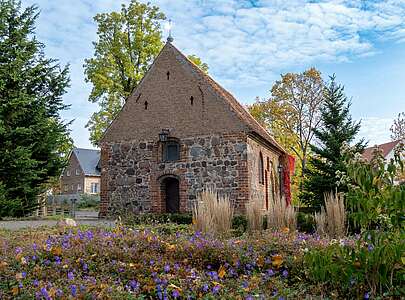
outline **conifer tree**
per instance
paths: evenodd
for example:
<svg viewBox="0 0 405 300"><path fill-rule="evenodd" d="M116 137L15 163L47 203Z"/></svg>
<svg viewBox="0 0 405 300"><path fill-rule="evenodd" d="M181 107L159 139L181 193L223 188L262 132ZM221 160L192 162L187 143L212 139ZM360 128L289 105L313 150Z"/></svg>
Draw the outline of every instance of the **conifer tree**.
<svg viewBox="0 0 405 300"><path fill-rule="evenodd" d="M20 1L12 0L0 0L0 6L0 217L9 216L17 217L26 215L36 208L37 199L38 195L44 192L49 181L60 173L65 161L61 154L68 138L68 124L61 119L60 112L68 107L62 103L62 96L69 84L68 67L61 69L58 63L54 60L46 58L43 52L44 46L35 37L35 22L38 16L36 5L22 9Z"/></svg>
<svg viewBox="0 0 405 300"><path fill-rule="evenodd" d="M349 144L354 141L356 135L360 128L360 122L354 122L351 117L350 112L350 103L344 93L344 87L336 83L334 74L330 79L330 83L324 88L324 105L321 109L321 126L315 129L314 133L316 140L316 144L311 145L311 150L313 154L309 161L309 166L304 183L304 190L300 197L303 202L313 207L319 208L324 202L324 193L332 191L346 191L346 187L337 184L337 172L345 172L345 167L344 158L341 152L342 147L345 143ZM366 143L362 140L354 144L354 149L359 152L363 151Z"/></svg>

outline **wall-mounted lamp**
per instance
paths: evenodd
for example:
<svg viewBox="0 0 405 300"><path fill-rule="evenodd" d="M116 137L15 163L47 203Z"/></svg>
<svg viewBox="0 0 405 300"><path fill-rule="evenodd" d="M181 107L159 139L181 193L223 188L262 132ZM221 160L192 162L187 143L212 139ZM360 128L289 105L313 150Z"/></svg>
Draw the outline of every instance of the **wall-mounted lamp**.
<svg viewBox="0 0 405 300"><path fill-rule="evenodd" d="M162 130L159 134L159 141L162 142L166 142L168 138L169 134L169 129L162 129Z"/></svg>

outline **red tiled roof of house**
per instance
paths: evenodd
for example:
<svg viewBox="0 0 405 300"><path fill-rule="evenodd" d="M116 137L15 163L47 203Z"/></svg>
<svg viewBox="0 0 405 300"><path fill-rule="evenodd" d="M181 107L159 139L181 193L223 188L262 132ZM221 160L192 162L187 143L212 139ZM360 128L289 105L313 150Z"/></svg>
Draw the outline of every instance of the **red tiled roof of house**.
<svg viewBox="0 0 405 300"><path fill-rule="evenodd" d="M374 148L377 146L382 152L384 158L399 144L401 140L396 140L398 141L394 141L366 148L363 152L362 155L366 160L371 160L373 153Z"/></svg>

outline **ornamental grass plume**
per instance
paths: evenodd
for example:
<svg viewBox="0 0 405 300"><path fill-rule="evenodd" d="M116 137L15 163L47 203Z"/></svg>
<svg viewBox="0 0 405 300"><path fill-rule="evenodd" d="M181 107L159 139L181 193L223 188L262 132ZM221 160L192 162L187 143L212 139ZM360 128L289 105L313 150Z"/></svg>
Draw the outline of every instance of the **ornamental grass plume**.
<svg viewBox="0 0 405 300"><path fill-rule="evenodd" d="M263 228L263 212L262 201L261 201L256 197L252 197L251 201L246 205L246 214L248 225L248 229L251 231L261 231Z"/></svg>
<svg viewBox="0 0 405 300"><path fill-rule="evenodd" d="M335 193L331 192L325 194L325 209L327 217L327 231L330 236L336 238L345 236L346 232L346 212L344 204L344 197L342 193Z"/></svg>
<svg viewBox="0 0 405 300"><path fill-rule="evenodd" d="M280 230L284 228L288 228L292 231L296 229L297 221L297 213L292 205L288 205L283 196L282 198L279 197L275 197L273 200L269 201L269 208L267 218L267 228L275 230Z"/></svg>
<svg viewBox="0 0 405 300"><path fill-rule="evenodd" d="M330 192L324 194L325 204L325 209L323 206L320 213L315 213L315 218L317 230L317 233L321 235L326 235L332 238L337 238L344 237L346 233L346 222L347 218L344 203L344 197L342 193L336 193Z"/></svg>
<svg viewBox="0 0 405 300"><path fill-rule="evenodd" d="M224 234L231 230L234 209L229 197L230 196L218 194L213 188L208 188L199 194L197 201L193 208L193 223L196 230L207 233Z"/></svg>
<svg viewBox="0 0 405 300"><path fill-rule="evenodd" d="M319 213L315 212L314 219L315 219L316 227L316 232L321 236L325 236L327 231L327 225L326 214L324 208L322 207L320 212Z"/></svg>

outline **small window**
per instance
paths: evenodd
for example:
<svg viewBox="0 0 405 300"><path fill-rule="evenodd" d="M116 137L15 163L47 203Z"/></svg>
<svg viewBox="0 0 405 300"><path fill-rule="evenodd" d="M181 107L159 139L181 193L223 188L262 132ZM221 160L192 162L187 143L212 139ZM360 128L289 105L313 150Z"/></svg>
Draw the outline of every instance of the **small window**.
<svg viewBox="0 0 405 300"><path fill-rule="evenodd" d="M81 191L82 189L82 187L80 183L78 184L77 185L77 191Z"/></svg>
<svg viewBox="0 0 405 300"><path fill-rule="evenodd" d="M146 100L144 103L144 109L147 110L148 108L148 103Z"/></svg>
<svg viewBox="0 0 405 300"><path fill-rule="evenodd" d="M68 185L64 185L64 191L67 192L68 190Z"/></svg>
<svg viewBox="0 0 405 300"><path fill-rule="evenodd" d="M75 174L76 176L80 175L80 170L78 169L75 170Z"/></svg>
<svg viewBox="0 0 405 300"><path fill-rule="evenodd" d="M180 159L180 147L178 142L173 141L169 141L164 144L164 160L167 161L176 161Z"/></svg>
<svg viewBox="0 0 405 300"><path fill-rule="evenodd" d="M71 185L71 190L74 191L74 185Z"/></svg>
<svg viewBox="0 0 405 300"><path fill-rule="evenodd" d="M66 176L70 176L71 175L70 170L67 170L66 172Z"/></svg>
<svg viewBox="0 0 405 300"><path fill-rule="evenodd" d="M263 156L261 152L260 151L259 158L259 171L258 169L259 173L259 182L260 184L264 184L264 167Z"/></svg>
<svg viewBox="0 0 405 300"><path fill-rule="evenodd" d="M99 192L99 184L97 183L91 183L91 193L92 193L94 194Z"/></svg>
<svg viewBox="0 0 405 300"><path fill-rule="evenodd" d="M190 98L190 103L192 106L194 102L194 98L192 95Z"/></svg>
<svg viewBox="0 0 405 300"><path fill-rule="evenodd" d="M170 72L168 70L166 74L167 76L167 80L171 79L170 78Z"/></svg>

